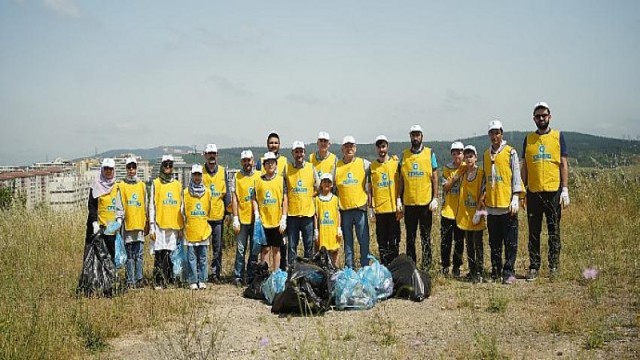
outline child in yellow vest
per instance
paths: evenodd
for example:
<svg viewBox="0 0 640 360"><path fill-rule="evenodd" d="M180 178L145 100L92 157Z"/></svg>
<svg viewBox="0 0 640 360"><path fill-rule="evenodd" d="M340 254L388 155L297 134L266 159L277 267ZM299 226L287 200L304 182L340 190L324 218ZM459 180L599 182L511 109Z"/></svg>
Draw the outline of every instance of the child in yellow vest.
<svg viewBox="0 0 640 360"><path fill-rule="evenodd" d="M466 145L463 152L466 165L466 171L458 173L454 176L454 180L460 181L460 190L459 201L455 220L458 228L464 232L464 236L466 243L469 271L467 278L471 281L477 283L481 282L483 278L483 241L484 219L482 215L484 209L484 205L481 200L483 183L484 183L484 174L483 170L478 168L477 163L477 153L476 148L472 145Z"/></svg>
<svg viewBox="0 0 640 360"><path fill-rule="evenodd" d="M460 268L463 262L464 244L464 232L456 225L456 215L458 211L458 207L460 190L460 181L453 181L452 178L458 171L465 172L465 166L463 160L463 155L464 145L460 141L456 141L451 144L450 151L452 161L443 165L443 194L444 200L442 205L441 218L441 260L442 268L441 273L447 277L449 273L449 266L453 263L452 274L455 278L460 278ZM451 254L453 244L453 262L451 262Z"/></svg>
<svg viewBox="0 0 640 360"><path fill-rule="evenodd" d="M206 289L206 283L208 276L208 247L211 238L212 230L208 222L209 213L211 208L211 192L203 183L203 166L196 164L192 166L191 175L191 179L188 188L184 189L183 193L182 212L184 219L184 237L186 242L188 266L187 279L192 290L201 289Z"/></svg>
<svg viewBox="0 0 640 360"><path fill-rule="evenodd" d="M332 192L332 184L333 182L331 173L324 173L320 178L320 191L315 200L314 237L317 249L324 247L328 250L332 263L337 266L339 248L342 237L338 199Z"/></svg>

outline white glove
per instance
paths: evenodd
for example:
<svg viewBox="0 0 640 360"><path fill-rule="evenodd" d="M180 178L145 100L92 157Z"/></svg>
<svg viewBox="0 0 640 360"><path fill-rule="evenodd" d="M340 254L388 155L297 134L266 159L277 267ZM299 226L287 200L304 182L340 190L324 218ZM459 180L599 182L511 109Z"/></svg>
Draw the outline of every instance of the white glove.
<svg viewBox="0 0 640 360"><path fill-rule="evenodd" d="M316 241L316 243L319 239L319 229L315 228L314 231L314 241Z"/></svg>
<svg viewBox="0 0 640 360"><path fill-rule="evenodd" d="M337 230L337 236L340 240L341 239L343 238L343 234L341 229L340 226Z"/></svg>
<svg viewBox="0 0 640 360"><path fill-rule="evenodd" d="M475 225L479 224L483 216L476 211L474 215L473 214L472 223Z"/></svg>
<svg viewBox="0 0 640 360"><path fill-rule="evenodd" d="M397 212L403 212L403 205L401 197L396 199Z"/></svg>
<svg viewBox="0 0 640 360"><path fill-rule="evenodd" d="M239 232L240 230L240 223L239 218L238 216L234 216L233 219L233 229L235 232Z"/></svg>
<svg viewBox="0 0 640 360"><path fill-rule="evenodd" d="M155 227L155 223L150 223L149 230L149 240L150 238L153 242L154 241L156 240Z"/></svg>
<svg viewBox="0 0 640 360"><path fill-rule="evenodd" d="M376 222L375 215L373 208L368 208L368 214L369 220L371 223L375 223Z"/></svg>
<svg viewBox="0 0 640 360"><path fill-rule="evenodd" d="M96 221L95 220L92 224L93 231L93 235L97 234L99 232L100 228L99 223Z"/></svg>
<svg viewBox="0 0 640 360"><path fill-rule="evenodd" d="M560 196L560 205L563 207L561 208L566 208L570 203L568 188L569 187L562 187L562 190Z"/></svg>
<svg viewBox="0 0 640 360"><path fill-rule="evenodd" d="M429 209L431 212L435 212L438 208L438 199L434 197L429 205Z"/></svg>
<svg viewBox="0 0 640 360"><path fill-rule="evenodd" d="M509 206L509 211L511 215L514 215L518 213L519 207L519 196L518 194L514 194L512 197L512 200Z"/></svg>
<svg viewBox="0 0 640 360"><path fill-rule="evenodd" d="M282 215L279 225L279 229L280 233L284 233L287 227L287 221L286 223L287 217L286 215Z"/></svg>

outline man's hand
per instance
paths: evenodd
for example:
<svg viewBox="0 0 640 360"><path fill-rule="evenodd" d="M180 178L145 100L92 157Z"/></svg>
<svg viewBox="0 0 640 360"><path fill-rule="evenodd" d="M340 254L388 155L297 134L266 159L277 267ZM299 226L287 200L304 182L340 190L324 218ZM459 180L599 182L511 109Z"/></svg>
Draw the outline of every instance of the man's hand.
<svg viewBox="0 0 640 360"><path fill-rule="evenodd" d="M438 207L438 200L437 198L433 198L429 205L429 209L432 213L433 212L437 211Z"/></svg>
<svg viewBox="0 0 640 360"><path fill-rule="evenodd" d="M376 222L375 215L373 208L368 208L368 214L369 220L371 223L375 223Z"/></svg>
<svg viewBox="0 0 640 360"><path fill-rule="evenodd" d="M99 232L100 228L99 223L96 221L95 221L92 223L93 235L95 235Z"/></svg>
<svg viewBox="0 0 640 360"><path fill-rule="evenodd" d="M514 194L512 197L512 200L509 206L509 212L511 215L515 215L518 213L519 207L519 196L518 194Z"/></svg>
<svg viewBox="0 0 640 360"><path fill-rule="evenodd" d="M233 219L233 229L236 235L239 234L240 230L240 223L239 218L238 216L234 216Z"/></svg>
<svg viewBox="0 0 640 360"><path fill-rule="evenodd" d="M396 199L396 203L397 209L396 207L396 212L398 212L402 213L404 210L404 209L401 197Z"/></svg>
<svg viewBox="0 0 640 360"><path fill-rule="evenodd" d="M287 221L286 223L287 217L286 215L282 215L279 225L279 232L283 235L287 227Z"/></svg>

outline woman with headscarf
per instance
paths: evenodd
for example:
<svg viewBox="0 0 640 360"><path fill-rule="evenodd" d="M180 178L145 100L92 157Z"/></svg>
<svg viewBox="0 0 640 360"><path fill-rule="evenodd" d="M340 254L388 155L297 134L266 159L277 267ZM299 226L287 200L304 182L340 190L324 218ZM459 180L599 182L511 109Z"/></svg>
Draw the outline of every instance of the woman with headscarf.
<svg viewBox="0 0 640 360"><path fill-rule="evenodd" d="M115 161L111 158L106 158L102 161L100 174L95 180L90 189L88 201L88 208L89 212L87 220L86 243L90 242L93 236L101 230L103 231L103 239L113 262L115 255L115 232L119 229L122 222L123 213L120 199L117 195L118 187L115 182Z"/></svg>
<svg viewBox="0 0 640 360"><path fill-rule="evenodd" d="M182 201L181 197L182 189L182 184L173 177L173 164L174 160L172 155L163 155L159 175L151 184L149 207L148 211L150 226L149 238L153 241L152 248L155 256L154 267L154 287L157 291L168 285L172 278L172 271L171 252L176 249L176 245L183 227L183 218L181 212Z"/></svg>

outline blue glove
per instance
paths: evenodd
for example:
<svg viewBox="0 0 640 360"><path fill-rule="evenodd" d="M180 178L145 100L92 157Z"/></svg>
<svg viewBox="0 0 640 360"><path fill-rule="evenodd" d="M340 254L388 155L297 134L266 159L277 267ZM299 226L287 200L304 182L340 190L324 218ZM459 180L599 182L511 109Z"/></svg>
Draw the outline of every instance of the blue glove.
<svg viewBox="0 0 640 360"><path fill-rule="evenodd" d="M104 234L111 235L115 234L115 232L119 230L121 226L121 223L118 221L111 221L107 226Z"/></svg>

